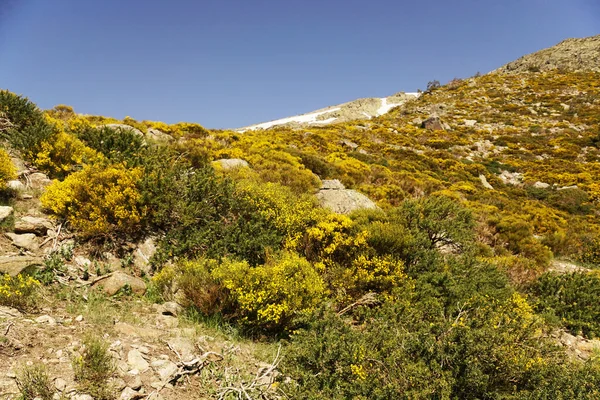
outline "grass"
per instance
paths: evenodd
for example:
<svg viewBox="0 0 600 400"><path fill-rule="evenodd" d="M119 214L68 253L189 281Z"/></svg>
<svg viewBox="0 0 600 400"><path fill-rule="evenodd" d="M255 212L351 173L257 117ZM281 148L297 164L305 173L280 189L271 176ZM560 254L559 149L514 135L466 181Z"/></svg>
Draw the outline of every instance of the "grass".
<svg viewBox="0 0 600 400"><path fill-rule="evenodd" d="M108 381L113 375L116 369L114 361L108 350L109 346L108 343L93 335L85 336L83 343L84 347L83 353L79 356L74 358L72 362L74 377L81 391L92 395L95 399L102 400L109 400L113 398L114 393L114 389L109 386Z"/></svg>
<svg viewBox="0 0 600 400"><path fill-rule="evenodd" d="M35 399L50 400L53 398L54 392L52 384L45 367L43 364L34 364L30 366L24 366L17 372L17 384L23 400L31 400Z"/></svg>

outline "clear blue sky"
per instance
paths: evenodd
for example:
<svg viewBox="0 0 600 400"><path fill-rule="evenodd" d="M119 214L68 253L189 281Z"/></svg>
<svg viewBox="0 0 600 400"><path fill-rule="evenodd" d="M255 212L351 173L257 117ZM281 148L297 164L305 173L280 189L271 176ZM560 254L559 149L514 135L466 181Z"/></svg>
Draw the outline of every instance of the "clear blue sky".
<svg viewBox="0 0 600 400"><path fill-rule="evenodd" d="M77 112L122 118L127 115L137 119L198 122L209 128L232 128L297 114L362 97L383 97L399 91L415 91L434 79L446 82L455 77L469 77L478 71L487 72L522 55L553 45L566 38L600 34L600 0L362 0L0 0L0 87L26 95L44 109L59 104L71 104Z"/></svg>

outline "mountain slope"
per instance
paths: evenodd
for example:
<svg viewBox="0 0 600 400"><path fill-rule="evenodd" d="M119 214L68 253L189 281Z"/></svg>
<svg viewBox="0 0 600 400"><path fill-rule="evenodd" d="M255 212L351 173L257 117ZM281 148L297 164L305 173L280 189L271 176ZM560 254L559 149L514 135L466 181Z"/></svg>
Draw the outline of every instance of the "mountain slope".
<svg viewBox="0 0 600 400"><path fill-rule="evenodd" d="M244 132L248 130L263 129L267 129L272 127L285 125L294 127L313 125L324 125L360 119L368 119L385 114L393 108L401 105L408 101L418 97L420 93L405 93L401 92L389 97L379 98L368 98L358 99L350 102L328 107L311 112L299 115L248 126L237 129L235 130L239 132Z"/></svg>
<svg viewBox="0 0 600 400"><path fill-rule="evenodd" d="M509 63L494 72L513 73L517 74L525 72L546 71L560 69L568 71L600 71L600 35L586 38L574 38L565 40L554 46L522 57L514 61Z"/></svg>

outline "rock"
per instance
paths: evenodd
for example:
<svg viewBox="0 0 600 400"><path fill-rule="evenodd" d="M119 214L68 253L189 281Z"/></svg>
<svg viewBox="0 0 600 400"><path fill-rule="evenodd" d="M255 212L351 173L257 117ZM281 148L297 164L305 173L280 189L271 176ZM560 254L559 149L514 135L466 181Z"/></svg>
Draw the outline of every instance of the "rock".
<svg viewBox="0 0 600 400"><path fill-rule="evenodd" d="M8 274L12 276L16 276L20 273L29 272L34 270L38 267L44 264L42 259L36 257L26 256L0 256L0 273Z"/></svg>
<svg viewBox="0 0 600 400"><path fill-rule="evenodd" d="M12 207L8 206L0 206L0 223L2 223L3 222L14 214L14 210Z"/></svg>
<svg viewBox="0 0 600 400"><path fill-rule="evenodd" d="M136 369L142 372L146 371L150 365L144 358L141 352L137 349L133 349L128 352L127 359L128 364L133 368L131 369Z"/></svg>
<svg viewBox="0 0 600 400"><path fill-rule="evenodd" d="M109 380L109 385L115 389L117 391L122 391L128 387L127 383L122 378L116 377L117 378L114 377Z"/></svg>
<svg viewBox="0 0 600 400"><path fill-rule="evenodd" d="M129 275L123 272L117 271L102 279L93 284L91 288L101 288L107 295L111 296L117 293L121 289L128 285L136 295L143 295L146 291L146 284L142 279Z"/></svg>
<svg viewBox="0 0 600 400"><path fill-rule="evenodd" d="M168 378L175 374L177 372L178 368L176 364L168 360L156 360L151 363L151 365L154 370L160 377L162 382L168 381Z"/></svg>
<svg viewBox="0 0 600 400"><path fill-rule="evenodd" d="M132 126L124 124L118 124L115 123L111 124L100 125L96 128L105 128L103 127L109 128L115 130L120 130L129 131L139 136L144 136L143 132L142 132L138 129Z"/></svg>
<svg viewBox="0 0 600 400"><path fill-rule="evenodd" d="M338 179L334 179L332 180L324 180L322 181L322 185L320 190L341 190L345 189L345 187Z"/></svg>
<svg viewBox="0 0 600 400"><path fill-rule="evenodd" d="M433 131L446 130L449 128L446 124L442 122L440 118L436 116L432 116L421 123L421 128L422 128Z"/></svg>
<svg viewBox="0 0 600 400"><path fill-rule="evenodd" d="M353 150L357 149L359 146L359 145L351 141L346 139L342 139L340 142L340 144Z"/></svg>
<svg viewBox="0 0 600 400"><path fill-rule="evenodd" d="M219 164L222 169L225 170L230 170L236 168L245 167L249 167L249 166L248 162L242 159L232 158L234 159L220 159L215 161L215 163Z"/></svg>
<svg viewBox="0 0 600 400"><path fill-rule="evenodd" d="M561 187L557 188L557 191L567 190L574 189L578 189L578 186L576 185L573 185L569 186Z"/></svg>
<svg viewBox="0 0 600 400"><path fill-rule="evenodd" d="M79 394L75 395L70 399L75 400L93 400L95 399L91 396L87 394Z"/></svg>
<svg viewBox="0 0 600 400"><path fill-rule="evenodd" d="M486 175L481 174L480 173L479 178L484 188L491 190L495 190L494 189L488 182L485 176Z"/></svg>
<svg viewBox="0 0 600 400"><path fill-rule="evenodd" d="M140 393L129 387L126 387L121 393L119 400L130 400L139 399L145 397L145 395Z"/></svg>
<svg viewBox="0 0 600 400"><path fill-rule="evenodd" d="M173 137L157 129L153 128L148 128L147 130L146 137L157 142L163 142L161 143L171 142L174 140Z"/></svg>
<svg viewBox="0 0 600 400"><path fill-rule="evenodd" d="M48 315L43 315L35 319L35 321L36 323L45 324L52 326L56 325L56 320L50 316Z"/></svg>
<svg viewBox="0 0 600 400"><path fill-rule="evenodd" d="M183 361L189 361L194 358L194 354L196 349L194 345L191 340L184 337L176 337L168 340L167 342L170 347L177 352Z"/></svg>
<svg viewBox="0 0 600 400"><path fill-rule="evenodd" d="M73 260L75 264L76 265L84 269L87 268L89 268L92 264L91 260L83 256L75 256Z"/></svg>
<svg viewBox="0 0 600 400"><path fill-rule="evenodd" d="M111 270L116 270L120 268L121 268L122 264L121 260L113 254L109 252L105 252L104 254L103 252L103 258L107 265L108 264Z"/></svg>
<svg viewBox="0 0 600 400"><path fill-rule="evenodd" d="M550 187L550 184L538 181L533 184L533 186L534 188L545 189Z"/></svg>
<svg viewBox="0 0 600 400"><path fill-rule="evenodd" d="M20 177L30 171L29 170L25 165L24 161L19 158L15 157L11 157L11 160L17 171L17 175Z"/></svg>
<svg viewBox="0 0 600 400"><path fill-rule="evenodd" d="M344 189L344 186L337 180L325 180L321 189L316 195L317 198L321 206L332 210L334 213L347 214L359 209L374 209L378 208L374 202L365 195L354 190Z"/></svg>
<svg viewBox="0 0 600 400"><path fill-rule="evenodd" d="M169 301L171 302L166 302L159 307L159 312L164 315L170 315L175 317L181 312L182 308L180 305L175 302Z"/></svg>
<svg viewBox="0 0 600 400"><path fill-rule="evenodd" d="M27 188L26 187L21 181L17 180L11 180L6 183L6 186L11 189L17 191L23 191Z"/></svg>
<svg viewBox="0 0 600 400"><path fill-rule="evenodd" d="M27 178L28 185L31 189L38 190L42 190L53 182L49 179L47 175L39 172L31 173Z"/></svg>
<svg viewBox="0 0 600 400"><path fill-rule="evenodd" d="M175 317L168 315L159 315L157 318L157 322L160 327L167 328L174 328L178 327L179 323L179 320Z"/></svg>
<svg viewBox="0 0 600 400"><path fill-rule="evenodd" d="M150 273L151 271L150 258L155 254L157 249L154 238L147 238L144 242L140 244L134 252L133 257L133 262L135 266L146 273Z"/></svg>
<svg viewBox="0 0 600 400"><path fill-rule="evenodd" d="M19 248L31 251L35 251L39 249L39 244L36 235L32 233L18 234L10 232L6 232L5 236L11 239L14 245Z"/></svg>
<svg viewBox="0 0 600 400"><path fill-rule="evenodd" d="M54 381L54 385L56 389L60 392L62 392L66 389L67 385L67 383L64 379L60 378L56 378Z"/></svg>
<svg viewBox="0 0 600 400"><path fill-rule="evenodd" d="M10 307L4 306L0 306L0 318L5 319L7 319L18 318L22 316L21 312L16 309Z"/></svg>
<svg viewBox="0 0 600 400"><path fill-rule="evenodd" d="M477 123L477 121L475 120L464 120L464 125L467 127L474 127Z"/></svg>
<svg viewBox="0 0 600 400"><path fill-rule="evenodd" d="M138 375L136 375L132 377L126 385L136 391L142 388L142 381L140 376Z"/></svg>
<svg viewBox="0 0 600 400"><path fill-rule="evenodd" d="M511 172L504 170L498 176L503 182L503 183L512 185L517 186L522 186L523 179L523 175L521 173L515 172Z"/></svg>
<svg viewBox="0 0 600 400"><path fill-rule="evenodd" d="M46 235L48 230L54 229L53 223L47 219L38 217L29 216L25 216L20 218L15 222L14 231L17 233L32 233L41 236Z"/></svg>
<svg viewBox="0 0 600 400"><path fill-rule="evenodd" d="M76 322L81 322L83 321L83 317L82 315L78 315L75 319Z"/></svg>

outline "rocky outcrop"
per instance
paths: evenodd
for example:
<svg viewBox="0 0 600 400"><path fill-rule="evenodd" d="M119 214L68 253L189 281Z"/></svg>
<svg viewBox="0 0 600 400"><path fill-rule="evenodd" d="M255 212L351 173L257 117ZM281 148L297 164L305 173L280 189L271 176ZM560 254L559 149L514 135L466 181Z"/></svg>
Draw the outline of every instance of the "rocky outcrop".
<svg viewBox="0 0 600 400"><path fill-rule="evenodd" d="M123 124L118 124L115 123L111 124L107 124L98 126L98 128L105 128L103 127L109 128L115 130L124 130L129 131L139 136L144 136L143 132L142 132L138 129L129 125Z"/></svg>
<svg viewBox="0 0 600 400"><path fill-rule="evenodd" d="M147 138L160 143L166 143L174 141L173 137L157 129L153 128L149 128L147 129L146 138Z"/></svg>
<svg viewBox="0 0 600 400"><path fill-rule="evenodd" d="M373 201L363 194L357 191L349 189L345 189L344 185L338 180L324 180L321 188L316 196L321 206L327 208L336 213L343 214L348 214L359 209L376 209L377 205Z"/></svg>
<svg viewBox="0 0 600 400"><path fill-rule="evenodd" d="M427 119L421 123L421 128L433 131L441 131L448 130L451 128L446 124L437 116L432 116Z"/></svg>
<svg viewBox="0 0 600 400"><path fill-rule="evenodd" d="M600 72L600 35L591 37L567 39L552 47L533 53L527 55L507 64L493 72L516 74L528 72L541 72L555 70L559 69L569 71L582 71L584 70Z"/></svg>
<svg viewBox="0 0 600 400"><path fill-rule="evenodd" d="M145 273L149 273L151 270L150 260L155 254L157 249L155 241L153 238L148 238L138 246L133 254L133 262L134 266Z"/></svg>
<svg viewBox="0 0 600 400"><path fill-rule="evenodd" d="M27 181L27 185L30 189L37 190L42 190L52 183L52 181L46 174L38 172L34 172L26 177Z"/></svg>
<svg viewBox="0 0 600 400"><path fill-rule="evenodd" d="M12 240L13 245L21 249L27 250L32 252L38 250L40 245L35 234L31 233L19 234L10 232L6 232L5 236Z"/></svg>

